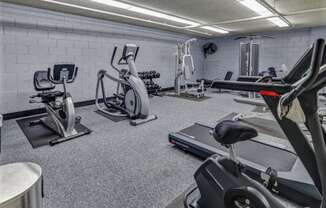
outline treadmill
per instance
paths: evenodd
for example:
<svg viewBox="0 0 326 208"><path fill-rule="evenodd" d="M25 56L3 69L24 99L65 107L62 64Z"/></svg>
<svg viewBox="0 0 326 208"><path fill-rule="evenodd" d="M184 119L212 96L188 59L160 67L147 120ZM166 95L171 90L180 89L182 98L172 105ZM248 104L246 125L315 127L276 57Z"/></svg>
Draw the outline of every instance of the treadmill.
<svg viewBox="0 0 326 208"><path fill-rule="evenodd" d="M317 187L313 184L320 184L320 179L318 173L315 168L316 163L314 159L307 155L312 154L313 150L305 147L311 147L305 134L296 131L297 125L290 121L282 122L277 120L290 145L298 149L297 154L288 147L280 145L266 142L271 140L267 134L262 133L256 138L242 143L236 146L238 156L240 161L246 165L247 173L253 178L265 184L274 183L270 188L272 192L297 203L302 206L319 207L321 199L320 193L321 187ZM290 86L302 78L309 70L314 63L313 57L316 52L316 47L310 47L304 54L284 78L271 78L270 82L266 83L257 82L258 78L250 78L249 81L214 81L212 88L243 91L260 93L276 118L277 118L277 105L280 95L281 95L294 89ZM225 156L229 154L226 148L218 144L210 134L212 127L198 123L197 123L178 132L169 133L169 142L175 146L185 151L203 158L206 158L214 154ZM301 161L297 155L305 155L306 161ZM231 119L237 114L231 114L223 119ZM323 52L322 61L322 65L325 66L325 54Z"/></svg>

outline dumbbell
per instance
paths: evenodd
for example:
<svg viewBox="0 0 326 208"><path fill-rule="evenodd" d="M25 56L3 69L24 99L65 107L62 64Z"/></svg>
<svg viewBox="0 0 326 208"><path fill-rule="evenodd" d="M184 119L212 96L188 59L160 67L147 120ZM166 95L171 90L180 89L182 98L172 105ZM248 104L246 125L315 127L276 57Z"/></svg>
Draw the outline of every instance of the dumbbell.
<svg viewBox="0 0 326 208"><path fill-rule="evenodd" d="M144 72L138 72L138 76L142 79L144 79Z"/></svg>
<svg viewBox="0 0 326 208"><path fill-rule="evenodd" d="M150 74L152 79L155 78L159 78L160 77L160 73L157 72L153 70L154 71L150 71Z"/></svg>
<svg viewBox="0 0 326 208"><path fill-rule="evenodd" d="M149 77L147 78L152 79L153 79L156 72L154 71L149 71Z"/></svg>
<svg viewBox="0 0 326 208"><path fill-rule="evenodd" d="M155 90L155 84L151 84L150 86L149 84L149 89L151 90Z"/></svg>
<svg viewBox="0 0 326 208"><path fill-rule="evenodd" d="M141 74L142 78L142 79L146 79L146 72L142 72L142 76Z"/></svg>
<svg viewBox="0 0 326 208"><path fill-rule="evenodd" d="M151 73L150 72L146 72L146 79L150 79L151 77Z"/></svg>

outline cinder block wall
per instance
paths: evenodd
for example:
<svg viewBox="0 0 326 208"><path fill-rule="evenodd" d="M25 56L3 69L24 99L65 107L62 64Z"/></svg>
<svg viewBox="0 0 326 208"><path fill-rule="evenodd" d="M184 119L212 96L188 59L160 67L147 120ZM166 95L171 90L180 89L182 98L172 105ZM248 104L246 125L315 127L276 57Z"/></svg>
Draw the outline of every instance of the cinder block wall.
<svg viewBox="0 0 326 208"><path fill-rule="evenodd" d="M0 23L0 72L3 72L4 70L5 63L4 62L4 57L3 52L4 48L3 33L3 28ZM0 94L0 109L3 109L3 101L2 101L4 98L3 99L2 94ZM3 84L3 81L1 77L1 73L0 76L0 92L4 91L3 90L2 88ZM0 22L2 17L1 13L2 14L3 13L1 3L0 4ZM1 114L1 110L0 112Z"/></svg>
<svg viewBox="0 0 326 208"><path fill-rule="evenodd" d="M267 68L272 66L279 70L282 64L284 64L290 69L296 62L313 41L317 38L326 38L326 27L317 27L315 28L298 29L289 31L268 33L258 33L258 35L267 35L273 37L273 39L264 38L256 41L256 42L260 43L259 67L260 71L266 70ZM208 56L208 58L204 60L204 67L202 76L208 78L224 78L226 71L234 71L234 78L238 77L239 67L239 43L247 40L235 40L233 39L239 36L233 36L231 37L219 38L207 40L207 41L214 42L218 45L218 50L216 54Z"/></svg>
<svg viewBox="0 0 326 208"><path fill-rule="evenodd" d="M162 73L158 83L164 87L173 87L174 75L176 43L189 37L180 34L147 28L72 15L4 3L0 3L0 20L1 24L0 31L0 66L1 98L0 113L7 113L36 108L43 105L29 104L29 96L35 93L32 82L33 74L36 70L44 70L56 63L73 62L79 67L79 73L75 83L69 85L68 89L71 93L75 102L94 99L97 74L99 69L107 69L114 74L114 70L108 66L114 46L122 48L125 43L134 43L140 46L140 51L136 63L139 71L155 70ZM195 59L195 66L200 70L202 66L201 56ZM116 84L108 81L108 90L114 90ZM195 47L193 51L199 51Z"/></svg>

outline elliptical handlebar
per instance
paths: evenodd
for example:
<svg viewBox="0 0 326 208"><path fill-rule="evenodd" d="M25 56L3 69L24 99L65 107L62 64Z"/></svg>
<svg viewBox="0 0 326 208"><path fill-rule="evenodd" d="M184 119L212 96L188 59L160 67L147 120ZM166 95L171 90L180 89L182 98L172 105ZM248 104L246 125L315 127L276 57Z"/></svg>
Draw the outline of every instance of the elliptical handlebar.
<svg viewBox="0 0 326 208"><path fill-rule="evenodd" d="M133 59L133 61L135 61L138 54L139 48L140 47L134 44L126 44L123 49L122 56L119 61L118 64L120 65L124 65L128 64L128 61L126 61L130 58L128 57L132 57Z"/></svg>
<svg viewBox="0 0 326 208"><path fill-rule="evenodd" d="M128 64L127 61L128 57L133 56L134 61L135 61L139 51L139 47L136 48L135 53L130 54L129 52L127 55L127 51L128 45L127 43L124 48L122 56L119 60L117 64L120 65L124 65ZM119 47L115 46L111 57L111 61L110 63L112 68L116 70L119 73L122 71L117 67L114 65L114 61L116 56L116 53L118 48Z"/></svg>
<svg viewBox="0 0 326 208"><path fill-rule="evenodd" d="M134 58L134 62L135 61L139 51L139 47L138 46L134 55L133 53ZM125 57L127 60L128 56L131 56L127 54L127 56Z"/></svg>
<svg viewBox="0 0 326 208"><path fill-rule="evenodd" d="M326 42L322 39L318 39L314 42L313 47L313 52L308 72L309 73L300 80L294 84L294 88L289 92L283 95L280 100L280 105L284 107L289 106L292 102L294 100L313 85L315 80L317 79L322 62L323 58L325 43Z"/></svg>
<svg viewBox="0 0 326 208"><path fill-rule="evenodd" d="M110 63L113 69L115 69L119 74L120 72L120 70L115 66L114 65L115 55L116 57L117 46L115 46L111 57L111 62Z"/></svg>

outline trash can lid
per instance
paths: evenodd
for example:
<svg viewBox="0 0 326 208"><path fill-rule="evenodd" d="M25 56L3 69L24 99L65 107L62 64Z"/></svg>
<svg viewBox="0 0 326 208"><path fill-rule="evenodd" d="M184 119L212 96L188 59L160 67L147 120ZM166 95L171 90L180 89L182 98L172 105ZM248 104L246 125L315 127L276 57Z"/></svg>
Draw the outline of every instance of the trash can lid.
<svg viewBox="0 0 326 208"><path fill-rule="evenodd" d="M42 170L40 166L34 163L28 162L22 163L13 163L2 165L0 167L0 205L19 196L19 195L23 194L27 191L39 180L42 175Z"/></svg>

